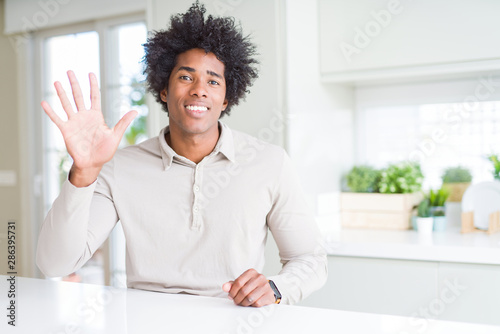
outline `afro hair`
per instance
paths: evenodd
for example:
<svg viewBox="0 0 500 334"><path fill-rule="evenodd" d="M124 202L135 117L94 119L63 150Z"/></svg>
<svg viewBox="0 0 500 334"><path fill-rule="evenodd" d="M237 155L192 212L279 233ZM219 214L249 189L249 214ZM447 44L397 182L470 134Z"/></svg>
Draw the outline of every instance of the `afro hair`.
<svg viewBox="0 0 500 334"><path fill-rule="evenodd" d="M221 112L221 117L230 112L232 106L238 105L240 99L244 98L253 82L258 76L256 66L259 62L255 59L256 51L256 46L249 41L249 37L242 35L241 28L232 17L214 17L210 15L205 19L205 6L196 1L186 13L172 16L169 29L154 32L144 45L145 51L144 61L146 65L144 72L147 76L147 87L168 114L167 103L161 100L160 92L167 88L171 73L176 64L177 56L186 51L197 48L203 49L207 53L213 53L225 66L224 76L226 83L226 97L228 104L225 110Z"/></svg>

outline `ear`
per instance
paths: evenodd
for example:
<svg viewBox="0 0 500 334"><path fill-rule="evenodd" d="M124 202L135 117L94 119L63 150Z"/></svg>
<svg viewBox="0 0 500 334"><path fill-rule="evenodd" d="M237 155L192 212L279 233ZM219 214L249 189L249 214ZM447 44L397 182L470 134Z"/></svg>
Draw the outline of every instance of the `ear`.
<svg viewBox="0 0 500 334"><path fill-rule="evenodd" d="M164 102L167 102L167 90L165 89L163 89L160 93L161 100Z"/></svg>
<svg viewBox="0 0 500 334"><path fill-rule="evenodd" d="M228 104L228 100L226 98L223 103L222 108L221 110L223 111L227 108Z"/></svg>

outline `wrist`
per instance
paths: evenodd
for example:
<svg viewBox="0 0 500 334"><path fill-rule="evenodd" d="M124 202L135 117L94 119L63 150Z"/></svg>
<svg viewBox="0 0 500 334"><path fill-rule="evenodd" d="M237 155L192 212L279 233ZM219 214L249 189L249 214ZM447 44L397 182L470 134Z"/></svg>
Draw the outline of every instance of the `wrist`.
<svg viewBox="0 0 500 334"><path fill-rule="evenodd" d="M69 182L76 187L86 187L93 183L97 178L102 168L103 167L91 167L82 169L77 167L73 164L70 170L68 177Z"/></svg>

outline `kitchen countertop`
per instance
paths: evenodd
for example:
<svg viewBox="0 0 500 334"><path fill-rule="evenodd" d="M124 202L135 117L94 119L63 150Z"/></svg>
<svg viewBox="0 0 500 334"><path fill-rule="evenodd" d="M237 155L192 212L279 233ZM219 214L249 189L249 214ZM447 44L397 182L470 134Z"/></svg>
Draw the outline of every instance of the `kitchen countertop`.
<svg viewBox="0 0 500 334"><path fill-rule="evenodd" d="M0 326L1 333L191 333L358 333L411 334L420 332L421 326L415 327L415 319L406 317L281 305L271 305L260 309L235 306L229 299L182 295L177 295L130 289L118 289L96 285L16 277L16 328L9 326L6 307L10 302L7 296L8 288L8 276L0 276L0 301L3 311ZM500 327L434 320L428 324L426 333L482 334L499 333Z"/></svg>
<svg viewBox="0 0 500 334"><path fill-rule="evenodd" d="M338 256L346 256L427 261L468 263L500 265L500 232L491 235L481 232L462 234L457 226L442 232L434 232L430 235L424 235L412 230L399 231L395 230L344 229L333 232L329 232L326 236L326 247L329 255Z"/></svg>

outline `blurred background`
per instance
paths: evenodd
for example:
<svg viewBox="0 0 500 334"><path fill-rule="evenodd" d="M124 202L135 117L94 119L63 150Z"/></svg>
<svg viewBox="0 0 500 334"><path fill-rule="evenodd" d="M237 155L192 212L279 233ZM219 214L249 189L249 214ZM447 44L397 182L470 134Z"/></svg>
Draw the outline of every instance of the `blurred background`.
<svg viewBox="0 0 500 334"><path fill-rule="evenodd" d="M498 41L500 2L492 0L399 0L315 0L205 0L208 12L214 15L234 16L259 47L260 75L247 98L223 121L232 127L285 148L295 163L310 205L325 236L341 228L339 196L345 188L345 176L353 166L368 165L378 168L401 162L418 162L424 176L422 187L425 191L441 187L443 171L451 167L464 167L471 173L472 183L493 180L495 170L490 158L500 152L500 45ZM40 107L40 101L45 100L64 118L53 85L57 79L70 92L66 71L74 70L89 102L88 72L95 72L100 82L103 110L107 124L113 126L122 115L133 108L141 114L127 131L121 145L131 145L158 134L168 123L168 117L145 90L142 59L144 44L150 31L166 28L172 14L186 11L192 2L184 0L40 0L0 0L0 65L2 76L0 86L0 226L15 220L18 234L17 254L19 276L42 277L34 262L38 230L71 166L61 135ZM119 286L125 286L125 255L123 235L118 224L110 239L80 271L61 279ZM279 270L276 247L270 244L268 272ZM6 228L0 230L0 259L6 259ZM1 260L0 273L6 273L6 262ZM458 227L459 219L449 223Z"/></svg>

